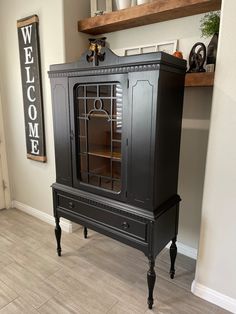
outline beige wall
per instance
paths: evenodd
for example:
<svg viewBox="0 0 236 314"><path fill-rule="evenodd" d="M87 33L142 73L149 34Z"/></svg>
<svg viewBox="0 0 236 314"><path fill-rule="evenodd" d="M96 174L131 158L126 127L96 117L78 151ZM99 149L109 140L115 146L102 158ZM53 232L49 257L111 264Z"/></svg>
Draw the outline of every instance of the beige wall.
<svg viewBox="0 0 236 314"><path fill-rule="evenodd" d="M212 88L186 88L185 91L181 143L180 157L179 178L178 190L182 199L180 207L179 233L178 238L180 242L193 248L198 248L198 244L200 231L202 199L205 170L205 164L209 130L209 122L212 98Z"/></svg>
<svg viewBox="0 0 236 314"><path fill-rule="evenodd" d="M236 44L233 32L235 28L236 0L224 0L218 52L212 108L211 121L206 169L204 192L202 211L202 222L200 242L196 276L196 282L232 298L234 298L234 313L236 313L236 246L235 242L236 236L236 141L235 137L236 133L236 67L235 59L236 53Z"/></svg>
<svg viewBox="0 0 236 314"><path fill-rule="evenodd" d="M199 237L201 216L202 193L203 187L205 163L208 135L208 130L211 106L212 88L187 88L185 90L182 137L181 146L179 184L179 193L182 199L180 210L180 220L178 240L182 243L193 248L197 249ZM179 48L183 53L185 58L187 59L192 46L198 41L202 41L207 44L209 40L202 39L199 27L202 15L193 16L131 29L108 34L105 34L112 50L127 47L135 47L135 46L168 41L178 39L179 44Z"/></svg>
<svg viewBox="0 0 236 314"><path fill-rule="evenodd" d="M188 59L189 52L191 48L197 41L208 42L208 40L201 38L201 34L199 29L200 21L202 15L197 15L174 20L143 26L117 32L106 34L107 40L109 42L111 49L118 49L124 47L130 47L152 43L164 42L177 39L179 40L179 46L180 50L184 53L184 57Z"/></svg>
<svg viewBox="0 0 236 314"><path fill-rule="evenodd" d="M6 152L6 150L5 135L3 123L2 105L1 98L1 93L0 95L0 164L1 178L4 182L4 183L0 181L0 186L1 192L0 192L2 200L0 200L1 205L0 208L4 208L2 207L8 208L11 206L10 187L9 181L8 168Z"/></svg>
<svg viewBox="0 0 236 314"><path fill-rule="evenodd" d="M90 1L84 0L64 0L64 20L65 42L65 52L66 62L72 62L78 60L79 56L83 53L88 45L88 41L89 35L80 33L77 30L77 24L78 20L83 19L90 16Z"/></svg>
<svg viewBox="0 0 236 314"><path fill-rule="evenodd" d="M78 34L75 19L77 9L82 17L82 11L79 7L79 3L83 4L82 10L86 10L86 6L84 0L70 1L70 5L64 13L64 0L8 0L0 2L0 18L1 38L0 61L0 84L3 108L3 112L6 135L7 152L12 194L12 199L47 213L52 214L52 201L50 185L55 181L54 148L50 86L47 73L50 64L71 61L79 56L80 50L84 49L80 43L80 37ZM18 43L16 21L32 14L38 14L40 23L39 25L40 39L43 92L47 159L47 163L43 164L26 159L26 152L22 95ZM78 52L74 49L77 44ZM70 33L67 27L70 26ZM73 9L74 5L74 13L72 14ZM71 19L67 15L70 14Z"/></svg>

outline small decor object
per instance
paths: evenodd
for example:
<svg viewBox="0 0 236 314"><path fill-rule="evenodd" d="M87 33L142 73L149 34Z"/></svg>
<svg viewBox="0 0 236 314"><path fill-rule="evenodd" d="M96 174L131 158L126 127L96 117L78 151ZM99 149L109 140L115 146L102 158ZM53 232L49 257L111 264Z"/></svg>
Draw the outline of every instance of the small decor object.
<svg viewBox="0 0 236 314"><path fill-rule="evenodd" d="M93 17L99 15L103 15L105 13L111 12L112 10L112 0L90 0L91 13L91 17Z"/></svg>
<svg viewBox="0 0 236 314"><path fill-rule="evenodd" d="M145 4L150 2L150 0L137 0L137 5Z"/></svg>
<svg viewBox="0 0 236 314"><path fill-rule="evenodd" d="M104 13L104 11L97 11L96 13L95 11L95 16L103 15Z"/></svg>
<svg viewBox="0 0 236 314"><path fill-rule="evenodd" d="M212 38L207 48L207 53L206 70L208 72L214 72L215 70L216 58L217 54L218 40L218 33L215 33Z"/></svg>
<svg viewBox="0 0 236 314"><path fill-rule="evenodd" d="M115 6L117 10L120 10L125 9L131 7L131 5L132 1L130 0L115 0L114 6Z"/></svg>
<svg viewBox="0 0 236 314"><path fill-rule="evenodd" d="M180 51L176 50L173 54L173 56L174 56L178 58L183 59L183 53Z"/></svg>
<svg viewBox="0 0 236 314"><path fill-rule="evenodd" d="M207 14L201 19L201 23L200 27L202 34L202 36L207 38L208 37L213 36L207 48L207 53L206 68L207 72L214 72L215 68L216 59L218 42L218 38L220 21L220 11L215 11L217 12L211 12Z"/></svg>
<svg viewBox="0 0 236 314"><path fill-rule="evenodd" d="M89 39L90 44L89 46L89 50L90 54L87 55L87 60L90 64L91 61L96 66L98 66L100 61L101 62L104 61L105 57L105 51L103 54L102 49L107 44L105 43L106 37L102 37L104 38L93 38Z"/></svg>
<svg viewBox="0 0 236 314"><path fill-rule="evenodd" d="M206 59L206 47L203 43L199 42L197 42L192 48L190 52L189 59L189 68L188 72L191 73L205 72L205 70L203 67L204 64Z"/></svg>
<svg viewBox="0 0 236 314"><path fill-rule="evenodd" d="M44 133L43 108L42 91L41 77L40 56L38 28L39 20L37 14L17 21L20 60L22 84L24 108L25 126L27 153L27 158L30 159L42 162L46 162L45 136Z"/></svg>

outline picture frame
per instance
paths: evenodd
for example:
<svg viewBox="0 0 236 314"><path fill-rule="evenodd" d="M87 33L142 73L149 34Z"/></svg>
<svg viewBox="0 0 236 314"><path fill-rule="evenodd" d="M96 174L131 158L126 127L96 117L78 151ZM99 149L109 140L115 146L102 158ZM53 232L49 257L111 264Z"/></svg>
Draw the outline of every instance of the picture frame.
<svg viewBox="0 0 236 314"><path fill-rule="evenodd" d="M43 97L40 51L39 30L39 19L37 15L32 15L19 20L17 20L17 25L19 49L20 62L22 86L22 90L24 111L26 146L27 158L39 162L47 162L44 122Z"/></svg>
<svg viewBox="0 0 236 314"><path fill-rule="evenodd" d="M163 51L167 53L172 54L177 50L178 42L178 40L173 40L171 41L162 42L158 43L154 43L143 45L118 49L113 50L114 52L115 53L120 56L126 56L138 54L154 52Z"/></svg>
<svg viewBox="0 0 236 314"><path fill-rule="evenodd" d="M99 15L103 15L101 14L107 13L112 11L112 0L90 0L91 13L91 17L93 17Z"/></svg>

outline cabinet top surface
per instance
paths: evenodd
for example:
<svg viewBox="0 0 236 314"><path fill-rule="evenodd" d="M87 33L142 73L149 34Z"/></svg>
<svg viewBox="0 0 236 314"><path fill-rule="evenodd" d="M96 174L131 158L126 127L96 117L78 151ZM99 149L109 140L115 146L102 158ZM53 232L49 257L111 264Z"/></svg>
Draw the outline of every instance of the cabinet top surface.
<svg viewBox="0 0 236 314"><path fill-rule="evenodd" d="M186 72L186 60L180 59L173 56L164 52L157 52L128 56L124 56L120 57L115 54L109 48L105 47L101 49L101 50L99 55L94 55L93 51L87 50L81 57L78 61L72 63L56 64L50 66L49 76L54 76L53 74L61 73L61 76L67 76L63 74L70 72L72 76L76 74L76 72L82 72L91 71L97 73L96 70L100 70L99 74L114 74L124 72L133 72L138 71L153 70L158 69L158 65L162 64L174 68L180 72Z"/></svg>

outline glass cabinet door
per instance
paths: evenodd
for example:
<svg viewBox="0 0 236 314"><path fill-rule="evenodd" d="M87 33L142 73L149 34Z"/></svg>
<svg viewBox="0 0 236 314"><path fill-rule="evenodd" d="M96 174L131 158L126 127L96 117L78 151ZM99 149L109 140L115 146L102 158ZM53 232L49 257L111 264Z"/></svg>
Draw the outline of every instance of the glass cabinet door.
<svg viewBox="0 0 236 314"><path fill-rule="evenodd" d="M109 83L95 83L77 84L74 91L75 134L76 140L77 179L82 183L105 190L112 191L118 193L121 191L121 185L122 147L122 116L123 106L122 87L120 83L107 82Z"/></svg>

